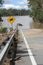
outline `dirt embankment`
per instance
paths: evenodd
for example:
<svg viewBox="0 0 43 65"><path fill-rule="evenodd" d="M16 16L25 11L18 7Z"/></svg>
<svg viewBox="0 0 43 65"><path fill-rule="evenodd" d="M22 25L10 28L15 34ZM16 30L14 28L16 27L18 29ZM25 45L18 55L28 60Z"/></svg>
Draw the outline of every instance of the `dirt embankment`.
<svg viewBox="0 0 43 65"><path fill-rule="evenodd" d="M7 38L13 34L13 32L8 32L10 33L0 33L0 45L2 45L2 44Z"/></svg>

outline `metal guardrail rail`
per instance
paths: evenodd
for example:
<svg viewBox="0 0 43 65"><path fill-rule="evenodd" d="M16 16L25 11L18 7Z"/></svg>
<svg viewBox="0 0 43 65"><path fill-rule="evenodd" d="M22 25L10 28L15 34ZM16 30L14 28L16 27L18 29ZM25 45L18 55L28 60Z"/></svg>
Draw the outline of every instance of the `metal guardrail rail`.
<svg viewBox="0 0 43 65"><path fill-rule="evenodd" d="M11 45L12 44L12 40L14 36L14 34L13 34L10 39L6 42L6 44L3 49L0 53L0 65L3 65L4 58L5 58ZM1 49L0 48L0 50L1 50Z"/></svg>

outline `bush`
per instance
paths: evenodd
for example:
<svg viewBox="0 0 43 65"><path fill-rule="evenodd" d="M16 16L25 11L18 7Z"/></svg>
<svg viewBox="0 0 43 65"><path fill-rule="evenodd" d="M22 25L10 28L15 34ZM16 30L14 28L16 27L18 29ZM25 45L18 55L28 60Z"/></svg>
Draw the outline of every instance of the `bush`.
<svg viewBox="0 0 43 65"><path fill-rule="evenodd" d="M7 33L7 28L5 27L3 28L1 28L0 31L2 33Z"/></svg>

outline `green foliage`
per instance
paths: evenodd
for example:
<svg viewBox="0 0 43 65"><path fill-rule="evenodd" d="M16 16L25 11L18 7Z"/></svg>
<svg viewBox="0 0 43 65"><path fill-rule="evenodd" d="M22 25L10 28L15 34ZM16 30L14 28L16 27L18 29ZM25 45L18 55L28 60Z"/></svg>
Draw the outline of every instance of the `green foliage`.
<svg viewBox="0 0 43 65"><path fill-rule="evenodd" d="M30 1L29 4L31 5L29 5L32 9L30 13L30 16L34 17L35 19L40 21L41 23L43 20L43 0L28 0Z"/></svg>
<svg viewBox="0 0 43 65"><path fill-rule="evenodd" d="M7 33L7 28L5 26L4 28L0 28L0 32L3 33Z"/></svg>
<svg viewBox="0 0 43 65"><path fill-rule="evenodd" d="M2 0L0 0L0 7L2 5L4 1Z"/></svg>
<svg viewBox="0 0 43 65"><path fill-rule="evenodd" d="M0 16L12 16L16 15L14 16L18 15L22 16L23 15L28 15L29 14L29 10L21 9L23 10L11 9L8 10L4 9L0 9Z"/></svg>

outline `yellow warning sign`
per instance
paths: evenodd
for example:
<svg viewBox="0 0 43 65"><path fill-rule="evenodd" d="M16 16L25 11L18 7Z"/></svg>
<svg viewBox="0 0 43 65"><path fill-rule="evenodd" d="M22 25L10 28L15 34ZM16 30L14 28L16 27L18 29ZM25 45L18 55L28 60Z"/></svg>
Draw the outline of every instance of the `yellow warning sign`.
<svg viewBox="0 0 43 65"><path fill-rule="evenodd" d="M12 16L11 15L8 19L8 21L11 25L12 24L15 22L15 18Z"/></svg>

